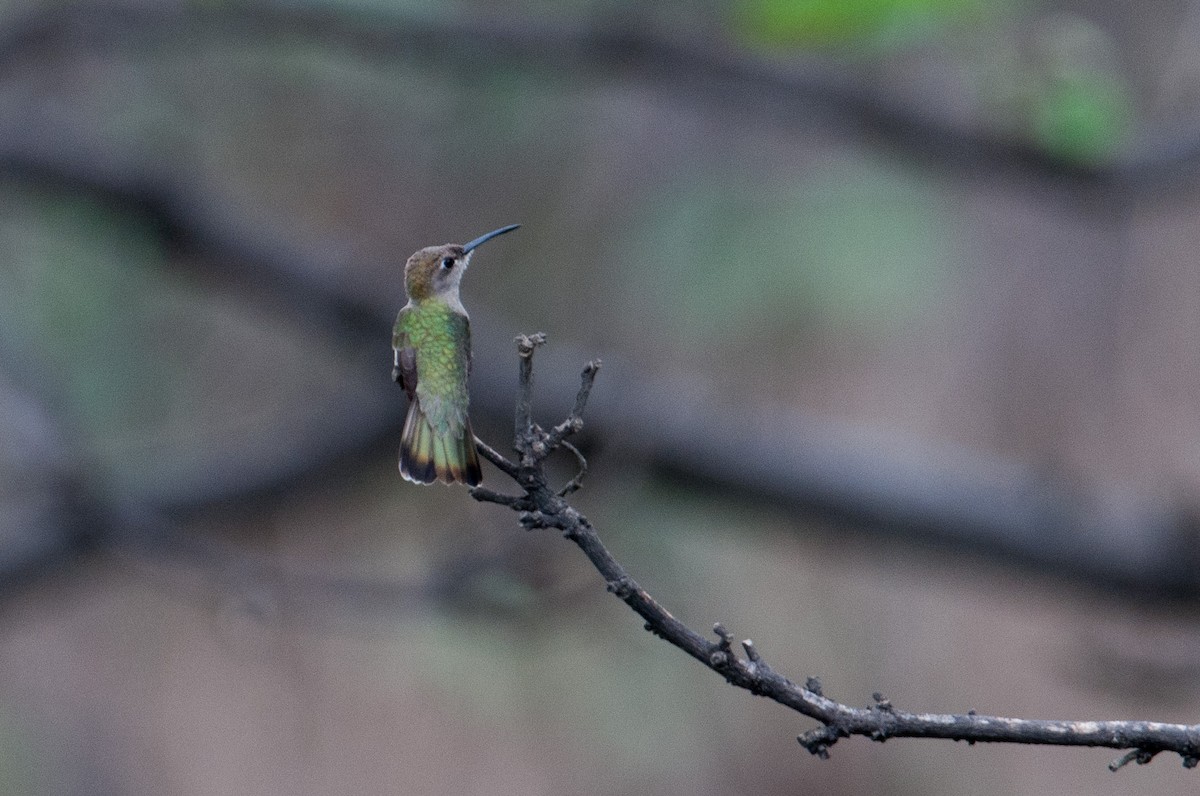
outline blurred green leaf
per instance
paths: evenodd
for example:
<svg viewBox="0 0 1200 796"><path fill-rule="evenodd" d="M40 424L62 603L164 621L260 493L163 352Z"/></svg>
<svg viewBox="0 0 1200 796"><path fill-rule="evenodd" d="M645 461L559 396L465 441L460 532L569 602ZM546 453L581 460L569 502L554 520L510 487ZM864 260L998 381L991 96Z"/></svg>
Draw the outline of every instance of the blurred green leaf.
<svg viewBox="0 0 1200 796"><path fill-rule="evenodd" d="M1046 20L1037 29L1032 69L1034 90L1029 119L1030 131L1036 141L1049 152L1067 161L1089 163L1109 159L1125 141L1134 114L1133 95L1117 52L1119 48L1109 31L1086 17L1066 13Z"/></svg>
<svg viewBox="0 0 1200 796"><path fill-rule="evenodd" d="M1102 161L1113 155L1124 141L1132 113L1128 93L1118 81L1102 74L1079 73L1056 80L1039 97L1033 112L1033 131L1039 145L1057 156L1069 161L1086 163Z"/></svg>
<svg viewBox="0 0 1200 796"><path fill-rule="evenodd" d="M882 44L920 41L970 13L989 7L980 0L738 0L735 10L738 29L752 41L770 45L825 46L868 40Z"/></svg>

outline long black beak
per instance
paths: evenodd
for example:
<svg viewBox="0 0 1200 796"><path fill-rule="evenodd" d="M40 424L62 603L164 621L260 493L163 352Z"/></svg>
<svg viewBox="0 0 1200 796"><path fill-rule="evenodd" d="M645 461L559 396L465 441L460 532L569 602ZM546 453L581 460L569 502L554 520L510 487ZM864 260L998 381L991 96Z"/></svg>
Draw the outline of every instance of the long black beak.
<svg viewBox="0 0 1200 796"><path fill-rule="evenodd" d="M521 226L518 224L513 224L495 230L485 234L463 245L463 250L464 254L469 253L482 244L498 236L516 229Z"/></svg>

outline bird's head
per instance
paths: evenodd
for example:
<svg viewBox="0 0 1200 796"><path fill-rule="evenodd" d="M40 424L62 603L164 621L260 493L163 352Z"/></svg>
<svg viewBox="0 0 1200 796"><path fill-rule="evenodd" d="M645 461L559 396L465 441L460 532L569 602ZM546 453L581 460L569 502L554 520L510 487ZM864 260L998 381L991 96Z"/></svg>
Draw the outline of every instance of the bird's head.
<svg viewBox="0 0 1200 796"><path fill-rule="evenodd" d="M409 298L414 301L421 301L433 298L444 300L450 303L458 303L459 287L474 250L483 243L497 236L516 229L520 226L513 224L490 232L465 244L446 244L424 248L412 254L405 265L405 286Z"/></svg>

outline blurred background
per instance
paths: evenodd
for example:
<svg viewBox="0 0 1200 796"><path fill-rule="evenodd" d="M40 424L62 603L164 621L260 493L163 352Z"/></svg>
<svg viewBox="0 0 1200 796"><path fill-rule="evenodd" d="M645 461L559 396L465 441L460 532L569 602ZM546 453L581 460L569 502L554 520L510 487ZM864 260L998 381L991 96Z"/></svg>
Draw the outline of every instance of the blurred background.
<svg viewBox="0 0 1200 796"><path fill-rule="evenodd" d="M510 445L518 332L549 333L537 363L536 418L551 424L565 416L584 362L604 358L581 442L592 468L577 503L636 579L694 629L722 622L793 679L820 676L830 697L864 706L878 690L904 709L1053 718L1200 721L1200 90L1200 4L951 0L414 1L338 0L73 3L0 1L0 791L12 794L995 794L1196 793L1200 780L1172 757L1109 774L1112 751L843 740L822 763L794 741L812 722L733 688L645 631L572 546L454 488L410 486L395 471L404 399L391 380L390 332L410 251L520 222L523 229L483 247L463 285L475 336L475 431L500 450Z"/></svg>

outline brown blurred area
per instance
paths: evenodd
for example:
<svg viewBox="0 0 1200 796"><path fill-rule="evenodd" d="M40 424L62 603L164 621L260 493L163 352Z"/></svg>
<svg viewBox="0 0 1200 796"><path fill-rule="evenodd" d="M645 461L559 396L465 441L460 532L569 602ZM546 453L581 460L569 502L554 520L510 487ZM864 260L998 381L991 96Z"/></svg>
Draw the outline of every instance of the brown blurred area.
<svg viewBox="0 0 1200 796"><path fill-rule="evenodd" d="M982 4L968 0L737 2L445 3L59 4L0 2L0 792L16 794L992 794L1195 793L1200 781L1173 758L1109 773L1110 751L847 739L819 762L794 741L810 721L737 690L647 633L571 546L453 488L411 486L395 470L404 397L390 380L390 319L403 302L402 263L412 250L520 222L523 228L480 251L463 286L475 333L474 418L481 437L506 449L516 372L512 336L541 329L551 340L537 362L538 419L559 420L586 359L604 358L583 443L591 469L577 503L636 579L693 629L721 621L795 681L819 675L828 696L862 705L878 690L902 709L1046 718L1198 720L1200 476L1200 99L1195 90L1200 10L1180 1L1144 14L1118 3Z"/></svg>

